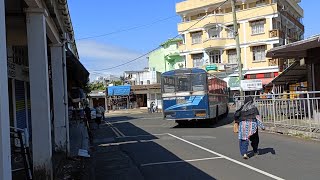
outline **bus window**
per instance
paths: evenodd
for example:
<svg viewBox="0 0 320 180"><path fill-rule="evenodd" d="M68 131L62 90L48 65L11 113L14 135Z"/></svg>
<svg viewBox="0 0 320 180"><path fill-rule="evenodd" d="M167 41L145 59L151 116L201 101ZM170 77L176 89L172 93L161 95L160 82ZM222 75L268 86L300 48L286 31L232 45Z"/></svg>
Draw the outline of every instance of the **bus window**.
<svg viewBox="0 0 320 180"><path fill-rule="evenodd" d="M203 91L207 90L206 79L206 77L207 79L206 74L192 74L191 77L192 91Z"/></svg>
<svg viewBox="0 0 320 180"><path fill-rule="evenodd" d="M176 89L177 87L176 91L178 92L185 91L190 91L190 75L180 75L176 77L176 82L177 84Z"/></svg>
<svg viewBox="0 0 320 180"><path fill-rule="evenodd" d="M175 91L175 81L174 77L163 77L162 80L162 89L163 93L174 93Z"/></svg>

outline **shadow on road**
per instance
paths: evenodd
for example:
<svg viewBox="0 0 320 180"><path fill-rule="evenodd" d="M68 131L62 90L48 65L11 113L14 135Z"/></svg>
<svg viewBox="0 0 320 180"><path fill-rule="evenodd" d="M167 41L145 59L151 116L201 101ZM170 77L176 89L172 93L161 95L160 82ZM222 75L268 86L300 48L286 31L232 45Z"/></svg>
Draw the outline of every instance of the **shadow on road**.
<svg viewBox="0 0 320 180"><path fill-rule="evenodd" d="M126 154L140 171L144 179L149 180L177 179L181 180L188 179L211 180L215 180L215 178L211 176L189 163L185 161L169 150L175 147L170 143L174 143L172 137L158 135L156 136L149 133L129 122L120 122L113 125L126 135L124 136L115 138L116 142L108 146L100 147L100 152L102 148L114 148L116 145L122 152ZM97 156L98 161L96 165L99 169L97 173L101 172L104 175L98 175L98 179L104 179L112 174L111 169L108 170L104 164L105 161L100 160ZM122 117L112 118L111 124L117 121L121 121ZM118 165L124 168L123 173L128 173L129 171L125 170L126 165ZM134 179L136 178L128 174L127 179ZM117 169L115 173L119 173L119 167ZM126 120L134 118L125 117ZM162 163L164 162L174 162L172 163ZM161 142L166 145L160 144Z"/></svg>
<svg viewBox="0 0 320 180"><path fill-rule="evenodd" d="M199 120L200 121L191 121L181 124L177 125L171 128L215 128L231 124L233 123L234 119L233 120L234 113L229 113L227 117L219 117L218 122L213 123L211 122L207 122Z"/></svg>

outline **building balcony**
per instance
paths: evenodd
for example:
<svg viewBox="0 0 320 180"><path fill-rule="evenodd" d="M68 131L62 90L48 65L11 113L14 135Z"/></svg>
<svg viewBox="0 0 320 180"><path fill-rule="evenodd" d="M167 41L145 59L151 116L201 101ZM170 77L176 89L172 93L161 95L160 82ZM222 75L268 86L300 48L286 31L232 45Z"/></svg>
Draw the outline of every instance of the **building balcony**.
<svg viewBox="0 0 320 180"><path fill-rule="evenodd" d="M226 39L224 38L216 38L214 39L209 39L204 41L203 46L204 49L209 49L222 48L224 47L226 43Z"/></svg>
<svg viewBox="0 0 320 180"><path fill-rule="evenodd" d="M295 18L289 13L285 11L282 11L281 14L282 15L288 19L290 21L296 26L299 27L303 32L304 30L304 26L300 21ZM280 8L279 6L278 8Z"/></svg>
<svg viewBox="0 0 320 180"><path fill-rule="evenodd" d="M272 29L274 30L270 30L269 33L269 38L276 38L280 37L280 33L278 29Z"/></svg>
<svg viewBox="0 0 320 180"><path fill-rule="evenodd" d="M204 8L210 5L212 5L212 1L195 0L186 0L188 1L183 1L176 4L176 12L179 13L180 13L190 10L190 7L192 7L192 9L197 9ZM226 0L215 0L214 2L215 4L219 4L225 1Z"/></svg>
<svg viewBox="0 0 320 180"><path fill-rule="evenodd" d="M197 22L199 21L199 19L190 21L182 22L178 24L178 31L181 32L185 31L192 26L192 29L201 28L202 28L211 24L223 24L224 22L224 16L220 14L215 14L217 15L211 14L210 15L198 23ZM193 26L195 23L197 23L195 26Z"/></svg>
<svg viewBox="0 0 320 180"><path fill-rule="evenodd" d="M268 59L268 66L278 66L278 59Z"/></svg>
<svg viewBox="0 0 320 180"><path fill-rule="evenodd" d="M270 30L269 33L269 38L279 38L283 39L285 37L284 32L278 29L272 29L274 30Z"/></svg>

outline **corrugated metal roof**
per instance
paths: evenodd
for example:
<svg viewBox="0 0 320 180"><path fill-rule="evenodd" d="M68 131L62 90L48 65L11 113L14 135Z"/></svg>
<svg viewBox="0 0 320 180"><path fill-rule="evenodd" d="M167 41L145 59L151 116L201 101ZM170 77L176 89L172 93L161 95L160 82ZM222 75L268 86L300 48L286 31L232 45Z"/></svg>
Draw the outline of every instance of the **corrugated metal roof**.
<svg viewBox="0 0 320 180"><path fill-rule="evenodd" d="M108 96L126 96L130 94L130 92L131 86L129 85L125 85L123 86L112 86L108 87Z"/></svg>

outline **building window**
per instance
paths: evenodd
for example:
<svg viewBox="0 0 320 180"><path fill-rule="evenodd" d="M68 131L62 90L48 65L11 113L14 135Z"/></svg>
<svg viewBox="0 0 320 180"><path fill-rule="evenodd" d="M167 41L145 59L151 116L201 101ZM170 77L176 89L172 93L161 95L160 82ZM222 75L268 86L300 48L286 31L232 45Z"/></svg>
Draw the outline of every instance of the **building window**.
<svg viewBox="0 0 320 180"><path fill-rule="evenodd" d="M149 85L150 84L150 80L147 80L147 84Z"/></svg>
<svg viewBox="0 0 320 180"><path fill-rule="evenodd" d="M234 38L234 26L227 26L227 30L226 28L227 34L227 38Z"/></svg>
<svg viewBox="0 0 320 180"><path fill-rule="evenodd" d="M193 63L193 67L202 67L204 65L203 54L202 53L200 54L194 54L192 55Z"/></svg>
<svg viewBox="0 0 320 180"><path fill-rule="evenodd" d="M241 5L236 5L235 7L236 11L242 10L241 9Z"/></svg>
<svg viewBox="0 0 320 180"><path fill-rule="evenodd" d="M185 42L185 34L183 34L181 35L182 39L182 43L185 44L186 40Z"/></svg>
<svg viewBox="0 0 320 180"><path fill-rule="evenodd" d="M202 32L194 32L196 33L191 33L192 40L192 44L197 44L202 43Z"/></svg>
<svg viewBox="0 0 320 180"><path fill-rule="evenodd" d="M257 7L262 6L266 4L266 1L264 0L258 0L256 3L256 5Z"/></svg>
<svg viewBox="0 0 320 180"><path fill-rule="evenodd" d="M261 20L257 21L251 22L252 35L264 33L264 28L265 20Z"/></svg>
<svg viewBox="0 0 320 180"><path fill-rule="evenodd" d="M219 26L215 25L217 26L212 27L209 29L208 30L208 34L210 39L213 38L219 38L220 36L220 31L221 31Z"/></svg>
<svg viewBox="0 0 320 180"><path fill-rule="evenodd" d="M140 81L140 85L143 85L143 81Z"/></svg>
<svg viewBox="0 0 320 180"><path fill-rule="evenodd" d="M265 59L265 48L266 50L265 46L254 46L256 47L252 47L253 55L253 61L264 61Z"/></svg>
<svg viewBox="0 0 320 180"><path fill-rule="evenodd" d="M228 63L234 64L237 63L237 54L235 49L231 50L229 50L228 53Z"/></svg>
<svg viewBox="0 0 320 180"><path fill-rule="evenodd" d="M150 100L155 100L156 95L154 94L150 94Z"/></svg>
<svg viewBox="0 0 320 180"><path fill-rule="evenodd" d="M219 50L215 50L210 52L209 51L210 64L219 63L221 63L221 51Z"/></svg>

